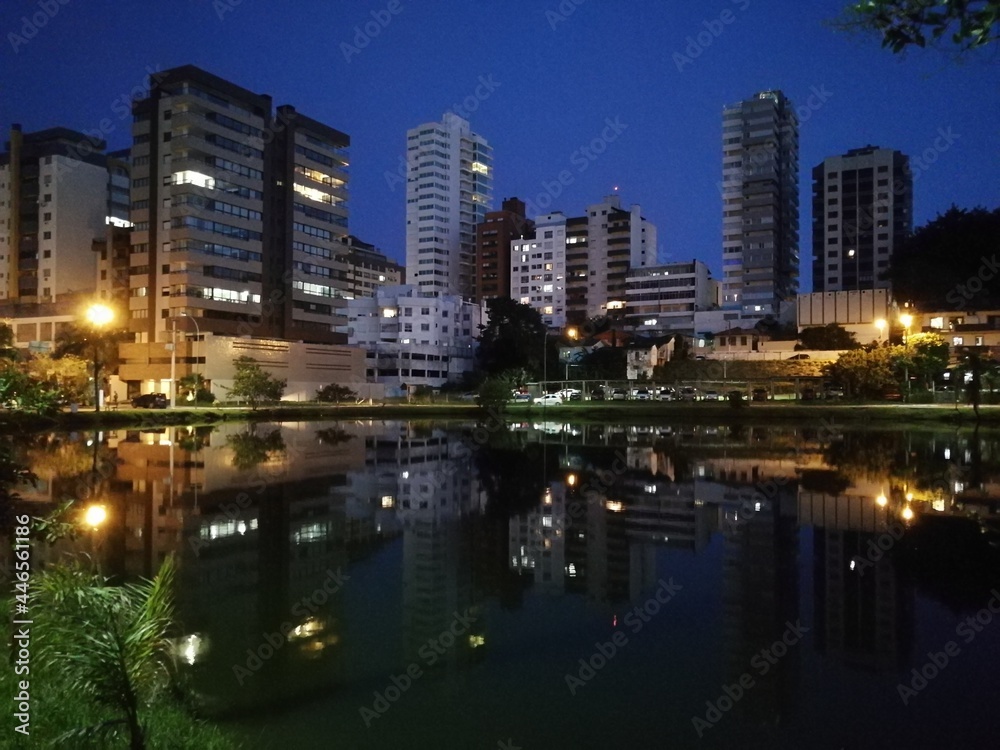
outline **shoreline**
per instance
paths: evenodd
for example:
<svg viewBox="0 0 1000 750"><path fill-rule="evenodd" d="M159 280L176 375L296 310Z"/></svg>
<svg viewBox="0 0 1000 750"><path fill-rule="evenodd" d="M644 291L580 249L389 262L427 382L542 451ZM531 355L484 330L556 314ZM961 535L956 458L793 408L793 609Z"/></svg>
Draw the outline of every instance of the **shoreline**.
<svg viewBox="0 0 1000 750"><path fill-rule="evenodd" d="M753 403L736 408L727 403L651 402L584 402L545 407L519 404L509 405L503 415L509 423L525 420L591 422L623 421L637 423L670 421L697 422L709 421L736 422L813 423L818 427L822 418L857 425L901 426L932 423L960 427L976 427L975 415L971 407L938 404L784 403ZM388 403L368 405L277 405L254 410L244 407L212 407L154 410L130 408L96 413L92 411L64 412L48 417L11 412L0 415L0 434L79 429L154 429L171 426L202 425L230 422L265 422L373 419L454 419L467 420L490 419L490 415L471 403ZM1000 405L981 406L979 426L1000 427Z"/></svg>

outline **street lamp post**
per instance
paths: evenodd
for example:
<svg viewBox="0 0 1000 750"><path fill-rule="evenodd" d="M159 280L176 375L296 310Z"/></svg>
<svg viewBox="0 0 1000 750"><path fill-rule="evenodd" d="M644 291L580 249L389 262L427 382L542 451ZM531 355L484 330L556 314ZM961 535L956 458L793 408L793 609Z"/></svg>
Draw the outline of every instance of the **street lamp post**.
<svg viewBox="0 0 1000 750"><path fill-rule="evenodd" d="M171 363L170 380L171 384L170 403L170 408L173 409L176 405L177 382L176 375L176 317L183 317L192 320L196 328L196 341L200 336L200 327L195 318L185 313L181 313L177 316L171 316Z"/></svg>
<svg viewBox="0 0 1000 750"><path fill-rule="evenodd" d="M95 408L95 413L100 411L101 392L99 376L100 368L98 341L99 331L110 323L114 317L113 311L106 305L95 303L86 309L86 318L93 330L93 361Z"/></svg>
<svg viewBox="0 0 1000 750"><path fill-rule="evenodd" d="M908 358L909 332L909 328L913 321L913 316L909 314L904 314L900 316L900 323L904 326L903 345L906 350L906 355ZM908 359L904 359L904 376L906 380L906 398L908 403L910 395L910 383L908 373Z"/></svg>

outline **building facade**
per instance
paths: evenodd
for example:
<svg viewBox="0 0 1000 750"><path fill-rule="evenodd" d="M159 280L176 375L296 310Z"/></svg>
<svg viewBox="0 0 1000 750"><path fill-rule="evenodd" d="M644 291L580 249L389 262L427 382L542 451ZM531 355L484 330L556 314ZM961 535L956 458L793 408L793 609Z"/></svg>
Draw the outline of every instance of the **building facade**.
<svg viewBox="0 0 1000 750"><path fill-rule="evenodd" d="M356 298L348 303L348 334L350 344L365 349L368 357L367 377L385 386L389 394L406 387L423 386L438 387L450 381L458 381L474 367L475 341L481 321L481 307L456 295L448 295L425 292L414 284L379 288L373 297Z"/></svg>
<svg viewBox="0 0 1000 750"><path fill-rule="evenodd" d="M712 309L717 303L718 286L706 264L697 260L645 267L629 270L626 281L626 321L638 331L645 333L676 331L688 333L694 333L694 312Z"/></svg>
<svg viewBox="0 0 1000 750"><path fill-rule="evenodd" d="M472 131L469 122L448 111L440 122L426 123L407 131L407 162L406 263L409 281L423 292L454 294L472 298L475 286L476 226L483 222L492 205L493 151L486 139Z"/></svg>
<svg viewBox="0 0 1000 750"><path fill-rule="evenodd" d="M351 298L369 296L373 296L378 288L385 286L395 286L405 283L405 269L377 250L374 245L364 242L350 234L344 241L344 249L340 259L346 266L347 295Z"/></svg>
<svg viewBox="0 0 1000 750"><path fill-rule="evenodd" d="M348 136L282 105L272 112L271 97L251 92L191 65L166 71L152 84L148 97L133 103L132 242L129 325L137 344L167 339L170 319L185 316L196 318L203 333L301 340L310 343L346 343L346 338L335 330L345 323L346 267L337 258L347 231Z"/></svg>
<svg viewBox="0 0 1000 750"><path fill-rule="evenodd" d="M723 200L723 306L765 316L769 314L778 316L783 305L793 304L798 289L799 259L798 134L798 121L792 104L781 91L763 91L750 98L725 108L723 114L723 181L720 186Z"/></svg>
<svg viewBox="0 0 1000 750"><path fill-rule="evenodd" d="M854 334L858 343L884 342L889 339L890 329L899 329L898 308L888 289L868 289L857 291L819 292L798 295L796 322L799 333L805 328L835 324ZM876 321L882 321L886 324L882 330L876 326Z"/></svg>
<svg viewBox="0 0 1000 750"><path fill-rule="evenodd" d="M538 310L547 328L563 328L566 324L566 281L565 276L566 260L567 224L565 216L560 211L540 216L535 219L535 239L514 239L510 244L510 267L509 286L513 298Z"/></svg>
<svg viewBox="0 0 1000 750"><path fill-rule="evenodd" d="M105 155L105 143L63 127L25 134L16 124L11 130L6 149L0 156L0 304L18 306L17 315L40 313L32 305L59 305L81 306L93 296L98 286L98 256L94 253L93 241L107 241L116 223L128 222L128 201L121 189L127 189L128 163L121 155Z"/></svg>
<svg viewBox="0 0 1000 750"><path fill-rule="evenodd" d="M478 302L497 297L512 297L510 281L511 255L511 244L514 240L534 238L534 223L525 216L525 203L515 197L503 200L501 210L487 213L484 222L477 226L476 243L476 279L474 299Z"/></svg>
<svg viewBox="0 0 1000 750"><path fill-rule="evenodd" d="M848 150L843 156L829 157L813 169L813 292L853 291L889 287L889 281L881 277L888 271L891 255L912 231L913 184L908 157L900 152L875 146Z"/></svg>

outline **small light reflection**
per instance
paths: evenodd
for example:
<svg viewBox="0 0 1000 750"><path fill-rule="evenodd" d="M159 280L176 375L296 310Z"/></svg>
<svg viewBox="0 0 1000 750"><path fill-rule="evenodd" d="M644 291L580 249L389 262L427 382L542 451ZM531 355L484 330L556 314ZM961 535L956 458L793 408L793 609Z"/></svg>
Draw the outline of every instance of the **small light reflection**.
<svg viewBox="0 0 1000 750"><path fill-rule="evenodd" d="M880 494L876 499L876 503L881 507L886 507L888 500L884 494Z"/></svg>
<svg viewBox="0 0 1000 750"><path fill-rule="evenodd" d="M481 647L485 645L485 637L481 635L469 635L469 644L472 648L476 648Z"/></svg>
<svg viewBox="0 0 1000 750"><path fill-rule="evenodd" d="M903 509L902 514L902 518L907 521L912 520L914 516L914 511L908 506Z"/></svg>
<svg viewBox="0 0 1000 750"><path fill-rule="evenodd" d="M618 501L614 501L608 500L605 504L607 510L613 512L621 512L625 509L622 503Z"/></svg>

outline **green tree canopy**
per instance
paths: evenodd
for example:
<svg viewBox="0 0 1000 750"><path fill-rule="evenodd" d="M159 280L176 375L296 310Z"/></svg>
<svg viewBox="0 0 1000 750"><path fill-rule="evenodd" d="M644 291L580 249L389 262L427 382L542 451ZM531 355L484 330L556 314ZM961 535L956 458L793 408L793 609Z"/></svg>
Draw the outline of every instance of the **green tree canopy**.
<svg viewBox="0 0 1000 750"><path fill-rule="evenodd" d="M276 378L268 373L252 358L248 356L241 356L234 361L236 369L233 385L227 389L232 397L239 400L245 400L254 410L263 403L280 401L287 384L286 380Z"/></svg>
<svg viewBox="0 0 1000 750"><path fill-rule="evenodd" d="M849 4L838 26L882 34L882 46L898 53L910 46L923 47L945 41L955 45L960 53L988 45L1000 39L1000 0L865 0Z"/></svg>
<svg viewBox="0 0 1000 750"><path fill-rule="evenodd" d="M801 348L817 350L835 350L854 349L860 346L856 341L853 333L848 331L836 323L832 323L825 326L816 326L804 328L798 337L801 344Z"/></svg>
<svg viewBox="0 0 1000 750"><path fill-rule="evenodd" d="M894 253L887 276L892 285L896 299L911 302L919 309L929 310L952 309L1000 309L1000 259L997 255L1000 248L1000 208L991 211L983 208L965 210L954 207L917 230Z"/></svg>
<svg viewBox="0 0 1000 750"><path fill-rule="evenodd" d="M825 373L829 378L847 389L848 396L853 397L873 398L881 396L891 389L901 386L904 365L909 363L907 348L900 346L885 346L869 349L854 349L843 353L836 361L825 366Z"/></svg>
<svg viewBox="0 0 1000 750"><path fill-rule="evenodd" d="M922 380L925 388L930 388L935 378L948 368L950 355L949 346L942 336L935 332L911 334L907 340L907 346L910 365L910 373Z"/></svg>
<svg viewBox="0 0 1000 750"><path fill-rule="evenodd" d="M543 360L543 349L547 343L555 345L554 341L546 342L546 329L540 313L529 305L519 303L509 298L493 298L487 302L487 324L480 326L479 346L476 355L481 369L488 375L497 375L507 370L521 368L541 373Z"/></svg>

